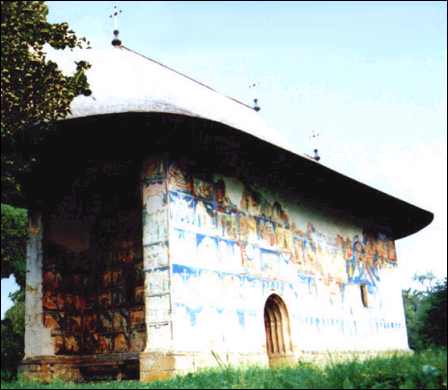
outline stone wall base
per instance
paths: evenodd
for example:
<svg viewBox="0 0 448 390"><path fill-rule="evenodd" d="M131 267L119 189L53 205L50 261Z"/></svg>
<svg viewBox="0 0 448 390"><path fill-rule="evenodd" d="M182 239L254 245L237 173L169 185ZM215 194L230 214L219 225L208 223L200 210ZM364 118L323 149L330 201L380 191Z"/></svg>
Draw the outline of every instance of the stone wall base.
<svg viewBox="0 0 448 390"><path fill-rule="evenodd" d="M212 352L208 353L204 352L148 352L140 354L140 380L144 382L148 382L173 378L177 375L183 375L206 368L222 368L230 366L238 367L251 366L272 367L272 368L295 365L299 362L311 362L320 365L325 365L332 362L339 362L356 358L356 359L363 360L371 357L396 353L413 353L409 350L395 351L366 351L362 352L354 351L333 351L329 352L315 351L299 351L289 355L281 355L268 357L266 353L216 353Z"/></svg>
<svg viewBox="0 0 448 390"><path fill-rule="evenodd" d="M206 368L224 368L230 366L246 366L255 365L268 367L270 361L265 353L244 353L192 352L146 352L140 354L140 380L146 382L171 378L177 375L182 375Z"/></svg>
<svg viewBox="0 0 448 390"><path fill-rule="evenodd" d="M45 382L50 382L55 379L61 379L65 381L79 382L97 380L139 379L144 382L148 382L172 378L177 375L182 375L206 368L242 367L246 366L277 367L287 365L293 365L301 361L311 362L323 365L355 358L361 360L371 357L396 353L412 353L411 349L398 351L367 351L363 352L345 351L332 352L312 351L300 351L290 355L274 356L270 358L264 353L171 352L163 351L153 352L98 355L70 356L42 356L24 359L19 368L19 374L27 379Z"/></svg>
<svg viewBox="0 0 448 390"><path fill-rule="evenodd" d="M127 353L121 354L90 355L76 356L41 356L24 359L19 367L19 375L29 380L36 380L42 382L50 382L56 379L60 379L64 381L79 382L97 380L120 379L138 379L139 371L139 354L135 353L131 354Z"/></svg>
<svg viewBox="0 0 448 390"><path fill-rule="evenodd" d="M323 366L333 363L356 359L361 361L369 358L397 354L412 354L413 350L408 349L404 350L399 350L355 351L299 351L294 353L295 362L308 362Z"/></svg>

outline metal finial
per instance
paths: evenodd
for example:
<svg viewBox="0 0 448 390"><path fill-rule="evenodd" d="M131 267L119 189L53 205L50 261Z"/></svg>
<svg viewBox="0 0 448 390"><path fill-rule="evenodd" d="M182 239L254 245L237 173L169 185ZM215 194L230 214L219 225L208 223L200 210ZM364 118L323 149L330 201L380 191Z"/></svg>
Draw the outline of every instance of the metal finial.
<svg viewBox="0 0 448 390"><path fill-rule="evenodd" d="M113 30L114 37L111 43L112 43L113 46L121 46L122 42L121 41L118 37L119 36L118 23L118 17L122 12L122 10L119 10L117 6L114 6L114 12L108 17L113 18L114 24L114 32Z"/></svg>
<svg viewBox="0 0 448 390"><path fill-rule="evenodd" d="M253 109L258 112L259 110L260 112L260 107L258 105L258 99L255 98L253 101L254 101L254 105ZM254 82L250 84L249 85L249 89L255 88L257 85L258 84Z"/></svg>
<svg viewBox="0 0 448 390"><path fill-rule="evenodd" d="M315 131L313 131L313 132L310 138L311 138L314 147L313 151L315 156L311 157L316 161L318 161L322 158L319 156L317 145L317 141L319 137L319 133L318 133Z"/></svg>

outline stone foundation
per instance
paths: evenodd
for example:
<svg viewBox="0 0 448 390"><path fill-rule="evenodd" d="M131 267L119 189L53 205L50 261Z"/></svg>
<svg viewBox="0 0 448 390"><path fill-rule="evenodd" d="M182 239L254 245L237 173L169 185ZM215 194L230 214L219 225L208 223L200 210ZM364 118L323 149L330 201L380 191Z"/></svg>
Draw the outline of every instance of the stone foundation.
<svg viewBox="0 0 448 390"><path fill-rule="evenodd" d="M144 382L149 382L157 380L169 379L177 375L182 375L202 369L209 368L222 368L230 366L248 366L252 365L265 366L269 366L269 360L266 354L260 353L218 353L212 352L208 353L202 352L190 352L178 353L170 352L166 353L160 352L153 352L149 353L142 353L140 356L140 380Z"/></svg>
<svg viewBox="0 0 448 390"><path fill-rule="evenodd" d="M375 351L327 351L329 352L322 351L300 351L294 354L296 362L308 362L323 366L330 363L341 362L354 359L362 361L371 358L382 356L389 356L395 354L412 354L413 350L408 349L404 350L397 350Z"/></svg>
<svg viewBox="0 0 448 390"><path fill-rule="evenodd" d="M402 354L412 353L411 349L398 351L372 351L360 352L348 351L332 352L302 351L289 355L268 357L265 353L246 353L164 352L154 352L135 354L118 354L83 356L44 356L25 359L19 368L19 374L26 378L43 382L50 382L55 379L78 382L97 380L113 380L138 379L143 382L149 382L168 379L207 368L242 367L246 366L277 367L288 365L293 365L300 361L311 362L320 365L324 365L330 362L339 362L355 358L361 360L381 355Z"/></svg>
<svg viewBox="0 0 448 390"><path fill-rule="evenodd" d="M138 379L139 371L139 359L138 354L125 354L111 354L76 356L42 356L24 359L19 368L19 374L25 378L31 380L35 380L43 382L50 382L56 379L60 379L64 381L79 382L97 380L105 380Z"/></svg>
<svg viewBox="0 0 448 390"><path fill-rule="evenodd" d="M273 356L269 358L265 353L253 354L235 353L221 354L212 352L208 353L198 352L187 352L183 353L163 352L142 353L140 356L140 380L143 382L149 382L173 378L177 375L183 375L206 368L243 367L256 366L277 368L283 366L291 366L296 364L301 361L323 365L333 362L340 362L356 358L362 360L377 356L390 355L396 353L404 354L413 352L409 350L402 350L398 351L371 351L359 352L355 351L323 352L312 351L308 352L301 351L293 354Z"/></svg>

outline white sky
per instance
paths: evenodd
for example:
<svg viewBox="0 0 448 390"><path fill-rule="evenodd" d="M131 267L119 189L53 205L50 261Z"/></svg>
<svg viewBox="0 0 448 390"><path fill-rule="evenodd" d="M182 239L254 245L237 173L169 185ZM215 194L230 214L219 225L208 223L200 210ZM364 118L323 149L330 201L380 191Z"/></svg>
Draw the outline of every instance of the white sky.
<svg viewBox="0 0 448 390"><path fill-rule="evenodd" d="M256 96L262 109L259 114L289 142L294 150L303 153L312 153L309 138L313 131L320 133L318 145L323 164L376 188L435 213L434 222L423 231L398 241L397 246L403 286L408 286L414 273L431 271L439 277L447 276L447 182L446 49L447 7L445 2L157 2L49 2L49 19L53 22L67 21L79 36L86 36L95 48L108 47L112 38L113 24L109 16L115 3L124 11L119 21L120 37L126 46L204 82L221 92L250 104ZM8 306L6 298L13 285L12 281L2 281L2 314Z"/></svg>

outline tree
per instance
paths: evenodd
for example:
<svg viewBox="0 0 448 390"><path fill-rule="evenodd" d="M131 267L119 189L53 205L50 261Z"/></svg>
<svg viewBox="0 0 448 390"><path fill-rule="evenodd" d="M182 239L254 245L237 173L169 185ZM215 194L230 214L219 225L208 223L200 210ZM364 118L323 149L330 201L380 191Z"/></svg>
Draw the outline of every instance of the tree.
<svg viewBox="0 0 448 390"><path fill-rule="evenodd" d="M25 311L24 294L24 290L22 289L10 295L14 304L5 314L5 319L1 321L1 362L2 380L8 380L12 379L16 376L18 365L22 359L24 354Z"/></svg>
<svg viewBox="0 0 448 390"><path fill-rule="evenodd" d="M446 347L447 339L446 303L447 285L446 278L444 282L438 281L432 273L421 275L415 275L414 279L419 285L419 289L408 289L403 291L404 306L405 310L409 344L410 348L419 351L433 346L440 347Z"/></svg>
<svg viewBox="0 0 448 390"><path fill-rule="evenodd" d="M23 288L25 284L25 274L26 268L25 259L27 231L27 214L26 210L10 206L5 204L1 204L1 278L8 277L12 274L14 275L17 283Z"/></svg>
<svg viewBox="0 0 448 390"><path fill-rule="evenodd" d="M424 338L429 345L445 347L447 346L447 278L442 282L440 282L432 288L431 292L426 299L426 303L427 309L422 316L422 321L424 325L422 332Z"/></svg>
<svg viewBox="0 0 448 390"><path fill-rule="evenodd" d="M33 134L26 134L26 129L35 124L50 124L54 121L65 117L70 111L69 106L74 97L81 94L90 96L90 92L85 72L91 66L84 61L77 62L77 68L72 76L64 76L54 62L47 60L43 45L47 44L57 49L84 47L88 44L85 38L78 39L67 23L52 24L47 21L48 9L43 1L1 1L1 45L2 49L1 64L1 132L2 154L2 203L16 203L20 197L20 185L17 179L18 175L29 169L36 157L26 155L19 149L18 141Z"/></svg>
<svg viewBox="0 0 448 390"><path fill-rule="evenodd" d="M47 60L43 45L47 44L56 49L62 49L89 46L85 38L78 38L65 22L52 24L47 21L48 9L43 1L1 1L1 169L2 203L17 204L24 203L18 176L30 170L37 157L29 155L20 146L24 139L33 139L36 143L49 131L51 123L66 116L70 111L70 104L74 97L81 94L89 96L90 92L85 72L91 66L84 61L77 62L76 72L70 76L63 75L54 62ZM2 204L1 213L2 218L1 251L2 278L14 274L19 284L24 285L26 225L26 210L17 209ZM40 124L39 129L28 130L31 126Z"/></svg>
<svg viewBox="0 0 448 390"><path fill-rule="evenodd" d="M423 327L422 320L422 316L426 309L424 299L424 291L411 289L407 289L403 291L403 297L408 337L409 347L414 350L419 351L424 349L426 345L421 333Z"/></svg>
<svg viewBox="0 0 448 390"><path fill-rule="evenodd" d="M45 47L46 43L55 49L82 48L89 45L85 38L78 38L65 22L52 24L47 21L48 9L43 1L1 1L1 170L2 200L1 211L1 274L2 278L13 274L22 289L11 295L14 305L7 312L1 324L1 346L2 380L4 370L13 373L23 355L25 262L25 253L27 233L27 221L26 210L13 207L5 203L16 205L23 203L19 176L29 171L33 164L37 162L37 156L30 155L21 146L24 140L39 142L51 129L51 124L55 121L63 118L69 113L72 100L79 95L91 95L85 72L91 66L84 61L77 62L75 73L67 77L58 69L57 64L46 59Z"/></svg>

